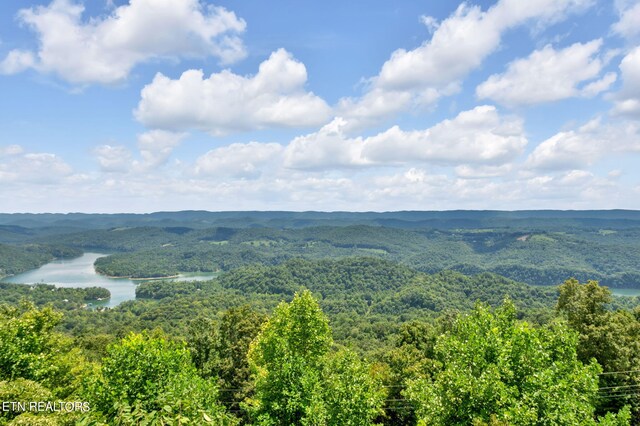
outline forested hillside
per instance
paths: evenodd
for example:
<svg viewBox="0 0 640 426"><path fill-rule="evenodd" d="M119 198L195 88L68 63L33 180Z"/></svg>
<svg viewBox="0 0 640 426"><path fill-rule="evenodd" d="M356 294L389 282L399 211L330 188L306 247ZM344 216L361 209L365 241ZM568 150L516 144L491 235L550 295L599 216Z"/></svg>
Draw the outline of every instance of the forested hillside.
<svg viewBox="0 0 640 426"><path fill-rule="evenodd" d="M96 264L97 271L111 276L154 277L174 275L181 272L231 270L243 265L258 264L276 265L292 258L320 259L353 256L373 256L402 263L413 268L427 272L454 270L469 274L493 272L518 281L536 285L554 285L572 275L582 280L596 279L612 287L640 287L640 228L618 230L606 229L568 229L564 231L553 231L546 229L400 229L375 226L355 225L336 227L313 227L297 229L252 228L248 229L220 228L196 229L185 227L155 228L116 228L109 230L87 231L54 237L57 243L76 248L114 253L108 257L99 259ZM43 243L52 242L50 236L38 240Z"/></svg>
<svg viewBox="0 0 640 426"><path fill-rule="evenodd" d="M79 401L85 409L51 412L1 411L0 425L156 425L201 424L232 425L318 424L323 425L487 425L576 424L628 425L640 423L640 297L613 297L605 284L629 288L640 286L640 229L633 212L585 212L573 217L567 212L540 212L528 215L479 212L368 214L278 213L223 213L193 212L146 215L0 215L7 225L0 231L0 263L10 274L32 269L55 258L73 257L87 251L109 254L97 260L94 267L106 276L165 277L182 272L215 271L214 278L203 281L145 280L136 285L136 298L112 308L94 308L111 293L104 288L59 288L45 284L28 285L0 283L0 396L3 401Z"/></svg>
<svg viewBox="0 0 640 426"><path fill-rule="evenodd" d="M373 256L402 263L412 268L431 273L443 270L454 270L469 274L493 272L518 281L536 285L555 285L571 275L583 280L595 279L611 287L638 287L640 282L640 213L633 211L608 211L436 212L343 213L301 212L173 212L144 215L86 215L80 214L0 215L0 249L6 250L33 245L64 247L75 250L94 251L113 254L97 261L97 270L109 276L154 277L174 275L180 272L231 270L243 265L260 264L276 265L293 258L321 259L354 256ZM12 253L12 268L19 271L42 264L47 258L30 256L30 263L17 270L17 255Z"/></svg>
<svg viewBox="0 0 640 426"><path fill-rule="evenodd" d="M0 278L36 268L55 259L64 259L78 256L83 252L79 249L70 247L66 245L54 244L26 244L16 245L0 244Z"/></svg>
<svg viewBox="0 0 640 426"><path fill-rule="evenodd" d="M551 418L558 424L631 425L640 420L640 395L635 390L640 384L640 310L609 310L610 293L593 281L583 285L572 279L560 286L560 295L547 320L538 326L518 319L518 309L507 297L494 309L479 302L463 312L450 311L433 317L423 316L404 323L397 317L385 345L360 352L334 333L340 319L326 316L310 290L300 290L264 314L261 309L282 298L265 299L220 311L194 310L181 319L188 327L168 333L154 326L172 321L165 316L148 317L143 331L90 328L74 336L60 328L76 311L61 313L24 302L16 306L0 306L0 393L5 401L42 400L81 401L78 409L36 413L7 410L0 413L0 424L104 425L109 424L295 424L355 425L474 424L547 424ZM90 317L112 323L126 323L133 317L149 314L123 305L112 312L83 312L85 322ZM323 265L328 281L334 274ZM361 268L362 277L368 276L367 268ZM358 277L351 283L357 289Z"/></svg>

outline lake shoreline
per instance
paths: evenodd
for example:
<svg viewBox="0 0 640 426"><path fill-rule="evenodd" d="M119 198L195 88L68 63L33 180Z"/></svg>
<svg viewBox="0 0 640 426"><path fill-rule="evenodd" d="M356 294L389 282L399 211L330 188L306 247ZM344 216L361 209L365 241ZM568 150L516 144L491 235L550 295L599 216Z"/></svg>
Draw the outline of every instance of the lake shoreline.
<svg viewBox="0 0 640 426"><path fill-rule="evenodd" d="M84 252L81 256L70 259L56 259L36 269L31 270L2 279L2 282L30 285L43 284L49 284L59 288L77 288L100 287L110 291L110 299L101 301L95 300L92 303L111 308L129 300L135 300L135 292L138 282L125 278L117 279L109 278L96 272L94 265L95 260L107 254L92 252Z"/></svg>
<svg viewBox="0 0 640 426"><path fill-rule="evenodd" d="M155 277L142 277L138 278L110 276L97 272L94 264L97 259L106 256L106 254L93 252L84 252L83 255L70 259L56 259L35 269L0 278L3 283L27 285L48 284L60 288L76 288L99 287L110 291L110 300L95 300L91 303L110 308L117 307L120 303L136 299L135 290L140 283L146 281L153 282L179 280L192 281L202 281L214 279L217 274L216 272L181 272L167 276Z"/></svg>
<svg viewBox="0 0 640 426"><path fill-rule="evenodd" d="M94 268L96 274L107 278L114 279L128 279L134 281L142 281L165 280L172 280L174 279L185 278L185 280L189 280L189 274L194 274L192 271L184 271L177 274L167 276L155 277L141 277L123 276L119 276L109 275L102 273ZM221 271L200 271L195 273L196 274L211 275L219 274Z"/></svg>
<svg viewBox="0 0 640 426"><path fill-rule="evenodd" d="M173 279L180 278L180 274L167 276L157 277L143 277L135 278L131 276L116 276L104 274L96 270L96 274L100 274L99 275L107 278L116 279L128 279L134 281L145 281L158 280Z"/></svg>

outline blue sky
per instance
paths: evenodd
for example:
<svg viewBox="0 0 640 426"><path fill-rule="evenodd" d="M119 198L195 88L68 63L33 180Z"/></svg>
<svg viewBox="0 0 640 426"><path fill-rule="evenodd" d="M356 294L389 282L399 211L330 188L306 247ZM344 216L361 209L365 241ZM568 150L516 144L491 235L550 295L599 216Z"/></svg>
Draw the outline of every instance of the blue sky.
<svg viewBox="0 0 640 426"><path fill-rule="evenodd" d="M313 1L98 0L8 1L0 2L0 212L142 212L191 209L224 210L317 210L576 209L640 208L640 1L563 0L454 2L378 1Z"/></svg>

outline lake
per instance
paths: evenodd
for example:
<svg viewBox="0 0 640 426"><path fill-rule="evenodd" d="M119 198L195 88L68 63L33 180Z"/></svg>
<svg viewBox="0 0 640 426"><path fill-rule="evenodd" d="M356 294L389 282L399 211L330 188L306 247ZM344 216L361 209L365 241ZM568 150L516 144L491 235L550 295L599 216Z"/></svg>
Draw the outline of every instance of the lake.
<svg viewBox="0 0 640 426"><path fill-rule="evenodd" d="M608 287L611 292L613 296L625 296L629 297L640 296L640 288L618 288ZM558 287L556 286L540 286L543 287Z"/></svg>
<svg viewBox="0 0 640 426"><path fill-rule="evenodd" d="M113 307L127 300L135 299L135 287L139 280L134 281L127 278L110 278L96 273L93 265L96 259L108 255L99 253L85 253L81 256L70 260L56 260L44 265L40 268L2 279L3 282L27 284L45 283L63 287L83 288L96 286L108 289L111 293L111 299L103 302L93 302L97 306ZM216 273L185 273L169 281L182 281L209 280L215 277Z"/></svg>
<svg viewBox="0 0 640 426"><path fill-rule="evenodd" d="M610 288L611 291L614 296L640 296L640 288Z"/></svg>

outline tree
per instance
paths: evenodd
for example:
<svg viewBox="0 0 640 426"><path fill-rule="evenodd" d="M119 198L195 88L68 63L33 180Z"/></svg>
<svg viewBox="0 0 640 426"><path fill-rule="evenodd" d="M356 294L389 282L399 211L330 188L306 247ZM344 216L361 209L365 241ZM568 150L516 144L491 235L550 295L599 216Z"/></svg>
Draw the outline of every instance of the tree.
<svg viewBox="0 0 640 426"><path fill-rule="evenodd" d="M48 389L57 397L66 397L75 391L79 386L82 377L89 367L79 349L73 347L73 343L71 339L53 330L62 320L62 314L48 307L39 309L29 302L22 302L18 307L0 306L0 380L14 380L20 378L31 380L37 382Z"/></svg>
<svg viewBox="0 0 640 426"><path fill-rule="evenodd" d="M585 362L595 359L602 367L603 373L600 378L601 397L598 402L597 412L601 414L611 411L616 411L626 405L630 405L635 423L640 423L640 395L628 390L640 387L640 321L630 312L623 310L613 311L606 308L613 301L609 288L600 286L597 281L589 281L585 284L581 284L575 279L569 279L559 287L560 295L556 308L557 312L567 320L571 328L580 333L577 348L578 359Z"/></svg>
<svg viewBox="0 0 640 426"><path fill-rule="evenodd" d="M213 373L217 376L221 388L225 390L224 399L235 401L226 404L229 409L238 410L240 407L237 401L242 401L252 395L254 386L247 356L250 344L258 334L263 324L266 320L266 316L255 311L248 305L228 309L223 315L220 322L214 347L215 359L212 367Z"/></svg>
<svg viewBox="0 0 640 426"><path fill-rule="evenodd" d="M98 378L87 382L87 393L93 407L102 414L107 423L132 423L144 421L160 424L175 422L181 424L188 421L203 424L215 421L219 424L233 424L231 418L224 414L223 409L217 402L217 388L213 382L199 377L196 369L191 361L189 352L183 345L169 340L159 335L154 336L145 333L130 335L108 349L108 355L103 361Z"/></svg>
<svg viewBox="0 0 640 426"><path fill-rule="evenodd" d="M198 318L190 322L187 341L193 361L201 376L207 378L217 378L225 406L229 409L238 412L241 408L239 403L253 394L253 385L247 355L251 341L255 338L266 320L266 316L255 311L248 305L231 308L224 312L218 324L208 318Z"/></svg>
<svg viewBox="0 0 640 426"><path fill-rule="evenodd" d="M249 351L249 361L256 379L256 398L248 403L249 412L257 425L359 425L370 424L373 418L380 413L384 396L377 380L369 376L368 367L351 352L330 353L333 342L328 322L311 293L307 290L295 295L291 303L281 303L252 344Z"/></svg>
<svg viewBox="0 0 640 426"><path fill-rule="evenodd" d="M191 321L188 326L187 345L190 352L192 361L201 376L207 378L212 376L212 368L211 364L214 357L214 347L217 336L217 330L214 321L206 317L198 317Z"/></svg>
<svg viewBox="0 0 640 426"><path fill-rule="evenodd" d="M508 300L494 312L478 303L470 315L460 317L455 323L452 330L440 336L435 347L435 357L443 366L432 379L422 378L411 381L405 394L416 406L419 424L430 425L508 424L513 425L552 424L594 424L594 403L597 395L599 366L594 360L586 366L577 359L576 350L578 336L563 323L557 322L542 328L534 328L525 322L516 321L515 306ZM618 418L612 415L606 420L607 424L628 424L628 412L622 412Z"/></svg>
<svg viewBox="0 0 640 426"><path fill-rule="evenodd" d="M389 391L385 406L384 424L391 425L415 425L417 421L414 408L406 402L402 395L402 392L409 380L420 378L430 378L433 372L438 370L437 362L433 361L435 343L441 327L437 328L427 323L416 321L412 321L402 325L398 333L395 347L384 353L385 378L384 382ZM446 322L447 317L441 317L441 322Z"/></svg>
<svg viewBox="0 0 640 426"><path fill-rule="evenodd" d="M257 405L251 411L258 424L281 424L294 425L306 423L313 419L310 415L315 414L316 418L321 413L314 413L315 405L319 405L321 397L318 393L320 386L320 373L323 357L329 350L333 342L328 322L310 292L306 291L295 295L290 304L282 302L276 309L272 317L265 325L249 349L249 362L255 372Z"/></svg>
<svg viewBox="0 0 640 426"><path fill-rule="evenodd" d="M354 352L347 350L342 350L327 356L321 376L323 393L323 400L326 407L326 424L331 425L360 426L367 426L372 424L372 419L383 414L382 406L386 396L380 379L372 374L368 364L359 359Z"/></svg>

